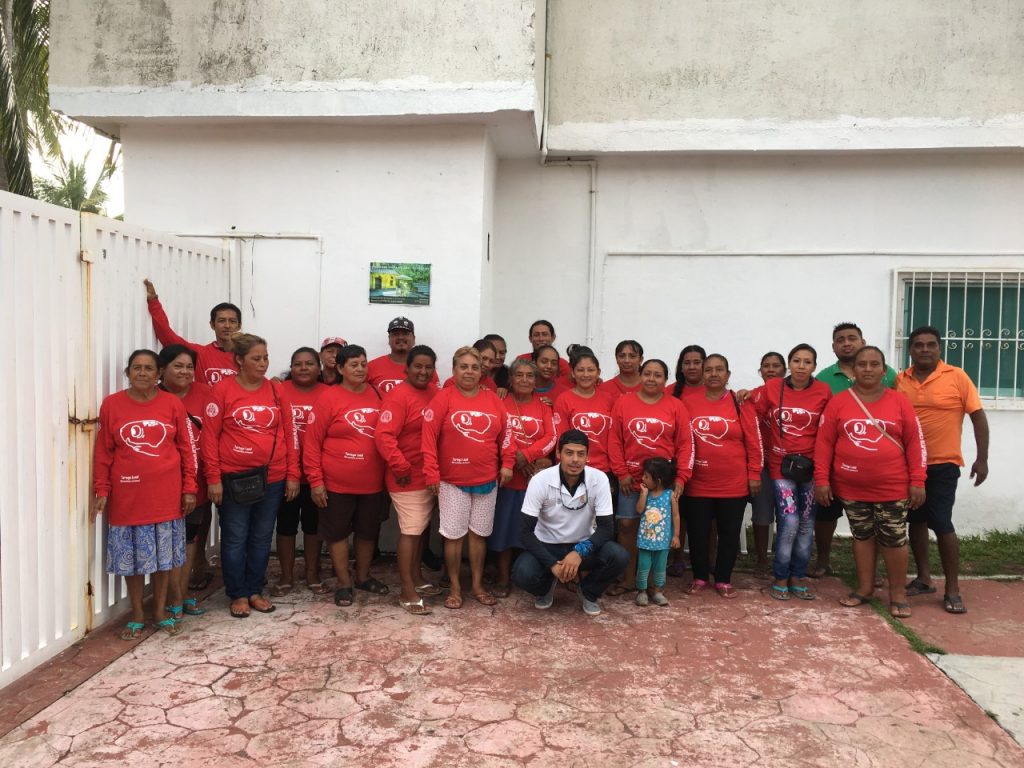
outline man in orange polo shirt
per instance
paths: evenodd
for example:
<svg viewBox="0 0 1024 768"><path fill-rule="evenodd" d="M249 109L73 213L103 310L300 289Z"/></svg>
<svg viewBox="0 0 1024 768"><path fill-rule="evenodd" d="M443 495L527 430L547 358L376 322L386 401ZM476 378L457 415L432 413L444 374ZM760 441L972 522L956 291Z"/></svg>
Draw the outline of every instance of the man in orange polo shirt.
<svg viewBox="0 0 1024 768"><path fill-rule="evenodd" d="M909 349L912 365L896 377L896 389L908 397L914 407L921 425L927 449L926 501L921 507L909 513L910 541L918 576L907 585L907 596L934 593L928 558L928 528L935 532L945 579L944 606L947 612L957 614L967 612L959 591L959 541L952 522L952 512L957 484L964 462L961 452L961 443L964 414L969 415L974 430L977 456L970 473L976 487L988 476L989 427L976 387L962 369L948 364L941 359L942 339L937 328L926 326L913 330L909 338Z"/></svg>

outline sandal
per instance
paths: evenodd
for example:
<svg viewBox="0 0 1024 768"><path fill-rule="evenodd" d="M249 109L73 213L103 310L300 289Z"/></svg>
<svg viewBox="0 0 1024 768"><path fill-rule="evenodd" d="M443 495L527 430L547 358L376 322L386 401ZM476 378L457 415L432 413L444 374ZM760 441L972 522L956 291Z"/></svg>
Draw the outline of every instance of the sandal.
<svg viewBox="0 0 1024 768"><path fill-rule="evenodd" d="M200 616L206 613L206 609L198 607L196 598L184 598L182 607L184 614L191 616Z"/></svg>
<svg viewBox="0 0 1024 768"><path fill-rule="evenodd" d="M387 595L390 589L384 584L371 576L362 582L357 582L354 584L355 588L375 594L380 595Z"/></svg>
<svg viewBox="0 0 1024 768"><path fill-rule="evenodd" d="M170 614L170 618L176 622L179 622L183 620L183 605L174 606L168 605L164 607L166 613Z"/></svg>
<svg viewBox="0 0 1024 768"><path fill-rule="evenodd" d="M487 606L493 606L497 604L497 600L493 595L488 592L482 592L480 593L475 593L472 595L475 600L482 605Z"/></svg>
<svg viewBox="0 0 1024 768"><path fill-rule="evenodd" d="M211 572L206 572L193 578L189 583L187 588L191 591L201 591L207 588L213 580L214 576Z"/></svg>
<svg viewBox="0 0 1024 768"><path fill-rule="evenodd" d="M922 581L919 579L915 578L906 585L906 595L910 597L928 594L932 594L937 591L935 586Z"/></svg>
<svg viewBox="0 0 1024 768"><path fill-rule="evenodd" d="M330 593L331 589L322 582L309 582L307 585L309 590L315 595L324 595Z"/></svg>
<svg viewBox="0 0 1024 768"><path fill-rule="evenodd" d="M445 608L454 610L462 608L463 601L462 596L450 595L445 599L444 604Z"/></svg>
<svg viewBox="0 0 1024 768"><path fill-rule="evenodd" d="M173 618L168 618L163 620L155 622L154 626L158 629L166 633L167 635L174 636L178 635L182 630L177 624Z"/></svg>
<svg viewBox="0 0 1024 768"><path fill-rule="evenodd" d="M714 586L718 594L722 597L728 599L734 599L739 595L730 583L716 583Z"/></svg>
<svg viewBox="0 0 1024 768"><path fill-rule="evenodd" d="M511 592L511 586L508 584L497 584L491 591L494 596L498 598L506 598L510 596Z"/></svg>
<svg viewBox="0 0 1024 768"><path fill-rule="evenodd" d="M425 583L415 587L416 593L422 596L439 596L444 591L437 585L429 583Z"/></svg>
<svg viewBox="0 0 1024 768"><path fill-rule="evenodd" d="M799 599L807 601L817 600L817 595L809 590L809 588L805 586L789 586L789 592Z"/></svg>
<svg viewBox="0 0 1024 768"><path fill-rule="evenodd" d="M786 601L790 599L790 588L772 584L769 594L773 598L782 601Z"/></svg>
<svg viewBox="0 0 1024 768"><path fill-rule="evenodd" d="M263 601L264 607L261 607L254 602L253 598L249 597L249 604L252 609L262 613L271 613L276 610L276 606L271 603L261 596L257 596Z"/></svg>
<svg viewBox="0 0 1024 768"><path fill-rule="evenodd" d="M689 595L697 594L706 588L708 582L701 579L695 579L685 588L684 592Z"/></svg>
<svg viewBox="0 0 1024 768"><path fill-rule="evenodd" d="M334 593L334 602L337 607L347 607L353 605L353 592L351 587L340 587Z"/></svg>
<svg viewBox="0 0 1024 768"><path fill-rule="evenodd" d="M428 615L433 611L426 605L421 597L416 600L408 601L399 600L399 605L410 614L417 615Z"/></svg>
<svg viewBox="0 0 1024 768"><path fill-rule="evenodd" d="M294 584L290 583L279 583L271 588L271 595L275 597L281 597L286 596L292 592L294 588Z"/></svg>
<svg viewBox="0 0 1024 768"><path fill-rule="evenodd" d="M615 597L631 593L637 590L634 588L628 588L621 584L616 584L609 588L606 593L610 597Z"/></svg>
<svg viewBox="0 0 1024 768"><path fill-rule="evenodd" d="M143 623L129 621L120 636L122 640L129 641L137 639L145 628L145 624Z"/></svg>
<svg viewBox="0 0 1024 768"><path fill-rule="evenodd" d="M241 619L247 618L252 614L248 607L248 602L244 608L236 608L234 601L229 608L231 616Z"/></svg>
<svg viewBox="0 0 1024 768"><path fill-rule="evenodd" d="M872 598L871 596L864 596L854 591L850 591L845 598L840 598L838 602L841 606L851 608L856 608L871 602Z"/></svg>
<svg viewBox="0 0 1024 768"><path fill-rule="evenodd" d="M954 596L944 595L943 603L946 611L951 614L963 614L967 612L967 610L959 594Z"/></svg>
<svg viewBox="0 0 1024 768"><path fill-rule="evenodd" d="M912 616L912 612L909 603L894 603L890 603L890 615L894 618L900 619L911 618Z"/></svg>

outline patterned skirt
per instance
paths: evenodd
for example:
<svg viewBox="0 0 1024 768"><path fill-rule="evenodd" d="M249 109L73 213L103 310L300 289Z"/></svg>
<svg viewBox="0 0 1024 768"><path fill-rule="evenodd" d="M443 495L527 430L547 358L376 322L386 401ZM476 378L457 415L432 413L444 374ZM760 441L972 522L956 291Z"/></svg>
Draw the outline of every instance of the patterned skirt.
<svg viewBox="0 0 1024 768"><path fill-rule="evenodd" d="M131 526L110 526L107 535L107 572L119 576L132 576L145 575L182 566L185 562L185 522L182 517L160 523Z"/></svg>

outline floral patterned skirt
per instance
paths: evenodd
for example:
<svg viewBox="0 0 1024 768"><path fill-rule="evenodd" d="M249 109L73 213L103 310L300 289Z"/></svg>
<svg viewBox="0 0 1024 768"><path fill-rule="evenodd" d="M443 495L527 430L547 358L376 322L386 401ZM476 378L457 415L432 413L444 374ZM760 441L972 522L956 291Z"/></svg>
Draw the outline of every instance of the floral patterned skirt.
<svg viewBox="0 0 1024 768"><path fill-rule="evenodd" d="M185 522L182 517L160 523L131 526L110 526L107 535L107 572L119 576L132 576L145 575L160 571L166 571L183 565L185 561Z"/></svg>

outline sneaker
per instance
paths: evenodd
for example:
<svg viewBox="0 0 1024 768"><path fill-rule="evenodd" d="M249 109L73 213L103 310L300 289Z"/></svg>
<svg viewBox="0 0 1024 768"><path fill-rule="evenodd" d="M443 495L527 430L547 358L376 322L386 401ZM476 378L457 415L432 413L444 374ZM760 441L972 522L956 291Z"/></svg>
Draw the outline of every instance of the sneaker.
<svg viewBox="0 0 1024 768"><path fill-rule="evenodd" d="M650 604L649 596L645 590L639 590L635 602L637 606L645 607Z"/></svg>
<svg viewBox="0 0 1024 768"><path fill-rule="evenodd" d="M536 609L543 610L549 609L552 605L554 600L554 594L558 584L559 583L557 579L552 579L551 586L546 594L536 598L534 604Z"/></svg>
<svg viewBox="0 0 1024 768"><path fill-rule="evenodd" d="M581 607L586 615L591 616L598 616L601 612L601 608L597 602L586 598L582 590L578 588L577 593Z"/></svg>
<svg viewBox="0 0 1024 768"><path fill-rule="evenodd" d="M669 602L663 593L659 591L654 593L651 597L651 601L656 605L662 607L668 606Z"/></svg>

